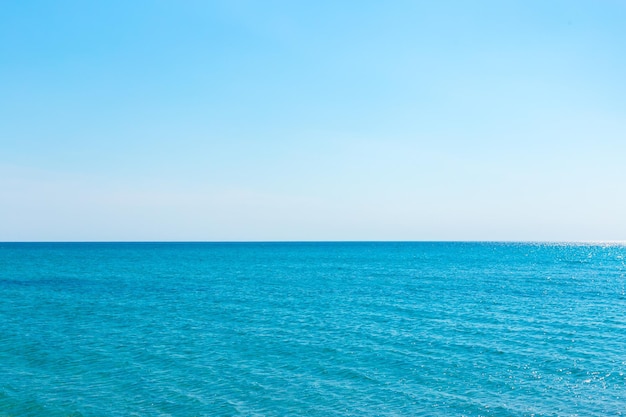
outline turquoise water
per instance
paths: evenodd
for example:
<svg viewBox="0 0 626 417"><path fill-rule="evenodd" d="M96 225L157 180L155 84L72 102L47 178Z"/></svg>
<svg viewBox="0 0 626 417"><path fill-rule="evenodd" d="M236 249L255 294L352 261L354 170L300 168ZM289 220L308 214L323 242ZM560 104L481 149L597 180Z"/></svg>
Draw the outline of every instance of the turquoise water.
<svg viewBox="0 0 626 417"><path fill-rule="evenodd" d="M0 416L454 416L620 416L626 414L626 245L465 243L150 243L0 244Z"/></svg>

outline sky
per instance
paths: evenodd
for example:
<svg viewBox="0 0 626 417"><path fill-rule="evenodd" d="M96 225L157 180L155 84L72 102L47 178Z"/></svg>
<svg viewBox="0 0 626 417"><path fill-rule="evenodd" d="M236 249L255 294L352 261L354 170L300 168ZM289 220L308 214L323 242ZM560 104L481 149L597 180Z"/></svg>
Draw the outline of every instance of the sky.
<svg viewBox="0 0 626 417"><path fill-rule="evenodd" d="M3 4L0 13L0 241L169 241L446 240L598 241L626 239L626 4L622 0L424 1L229 1L169 0L45 1L25 0Z"/></svg>

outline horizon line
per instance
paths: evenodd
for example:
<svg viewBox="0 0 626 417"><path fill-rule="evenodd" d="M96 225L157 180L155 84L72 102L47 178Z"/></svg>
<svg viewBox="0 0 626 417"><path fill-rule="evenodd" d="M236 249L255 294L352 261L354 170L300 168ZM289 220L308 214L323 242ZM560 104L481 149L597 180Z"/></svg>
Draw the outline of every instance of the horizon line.
<svg viewBox="0 0 626 417"><path fill-rule="evenodd" d="M535 243L550 244L626 244L626 240L42 240L38 241L34 240L16 240L12 241L0 241L0 244L39 243L43 244L47 243L51 244L60 243L72 244L73 243L113 244L117 243L138 244L153 244L196 243L200 244L205 243L217 244L222 243L238 244L259 243L520 243L531 244Z"/></svg>

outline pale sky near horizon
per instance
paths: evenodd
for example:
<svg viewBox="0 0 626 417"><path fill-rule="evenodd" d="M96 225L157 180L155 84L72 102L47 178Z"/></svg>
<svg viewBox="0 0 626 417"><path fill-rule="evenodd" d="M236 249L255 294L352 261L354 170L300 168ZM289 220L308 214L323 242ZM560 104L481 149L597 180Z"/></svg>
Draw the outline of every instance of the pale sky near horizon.
<svg viewBox="0 0 626 417"><path fill-rule="evenodd" d="M0 241L293 240L626 240L626 2L617 0L435 1L78 1L25 1L3 3L0 14Z"/></svg>

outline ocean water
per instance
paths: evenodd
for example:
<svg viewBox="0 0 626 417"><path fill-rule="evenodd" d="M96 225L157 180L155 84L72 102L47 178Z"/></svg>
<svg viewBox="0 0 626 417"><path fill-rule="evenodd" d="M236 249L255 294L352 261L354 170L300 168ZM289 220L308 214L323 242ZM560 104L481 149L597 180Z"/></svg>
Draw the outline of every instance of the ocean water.
<svg viewBox="0 0 626 417"><path fill-rule="evenodd" d="M626 246L615 244L425 243L0 243L0 416L538 416L621 416L626 414Z"/></svg>

